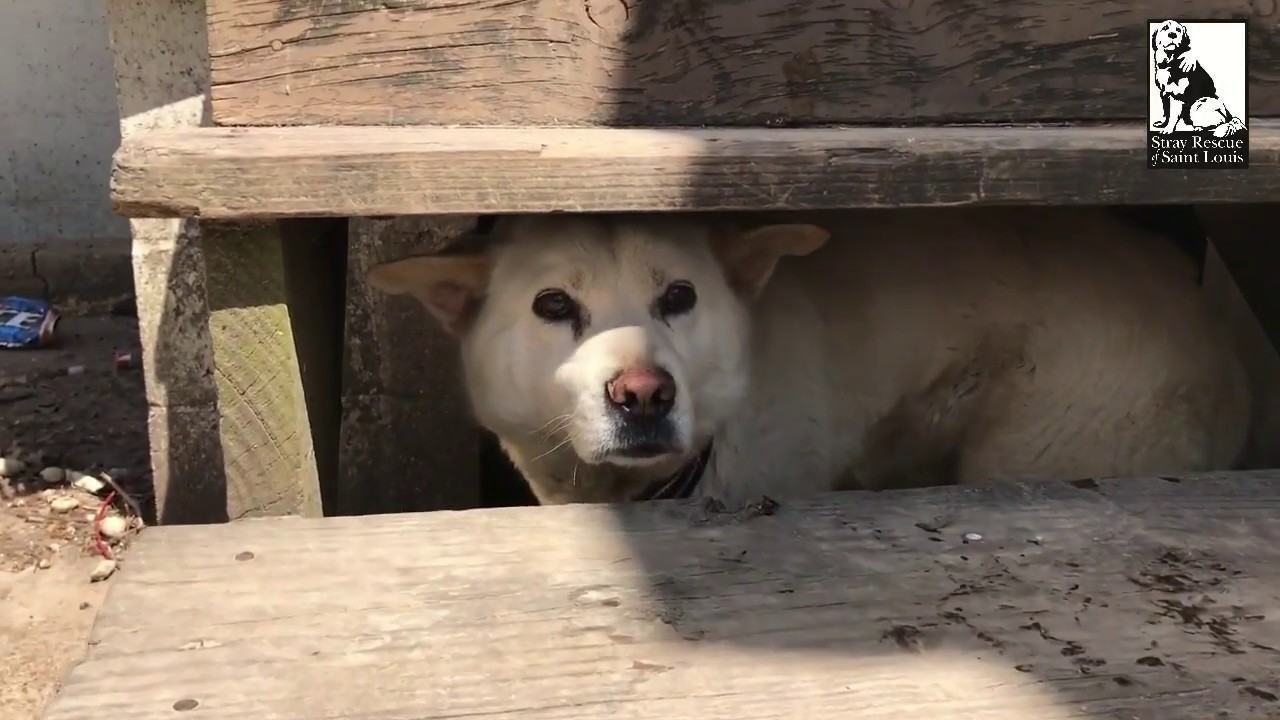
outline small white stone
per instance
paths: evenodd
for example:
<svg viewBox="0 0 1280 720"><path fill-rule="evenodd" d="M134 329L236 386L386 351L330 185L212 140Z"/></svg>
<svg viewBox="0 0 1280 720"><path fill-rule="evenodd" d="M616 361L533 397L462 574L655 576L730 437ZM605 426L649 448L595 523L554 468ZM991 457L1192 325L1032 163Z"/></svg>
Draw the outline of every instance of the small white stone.
<svg viewBox="0 0 1280 720"><path fill-rule="evenodd" d="M44 570L50 569L52 565L51 561L47 558L43 558L38 561L37 566L39 569Z"/></svg>
<svg viewBox="0 0 1280 720"><path fill-rule="evenodd" d="M221 647L223 645L219 641L213 640L200 639L187 642L180 646L179 650L186 651Z"/></svg>
<svg viewBox="0 0 1280 720"><path fill-rule="evenodd" d="M964 533L963 538L964 542L968 543L971 542L978 542L984 539L981 534L974 532Z"/></svg>
<svg viewBox="0 0 1280 720"><path fill-rule="evenodd" d="M0 476L9 477L16 477L22 474L26 468L26 464L15 459L5 458L0 458Z"/></svg>
<svg viewBox="0 0 1280 720"><path fill-rule="evenodd" d="M90 578L91 582L99 582L105 580L111 576L117 568L116 560L102 559L95 567L91 573Z"/></svg>
<svg viewBox="0 0 1280 720"><path fill-rule="evenodd" d="M101 534L108 539L117 539L124 536L128 530L129 524L127 519L117 514L110 514L103 518L99 526Z"/></svg>
<svg viewBox="0 0 1280 720"><path fill-rule="evenodd" d="M50 508L56 512L63 513L69 512L79 507L80 503L76 498L68 496L59 496L49 500Z"/></svg>
<svg viewBox="0 0 1280 720"><path fill-rule="evenodd" d="M45 467L39 474L40 478L46 483L51 484L59 484L65 481L66 477L66 470L56 467Z"/></svg>
<svg viewBox="0 0 1280 720"><path fill-rule="evenodd" d="M106 483L96 477L75 471L69 471L66 476L69 482L75 487L95 495L101 492L106 487Z"/></svg>

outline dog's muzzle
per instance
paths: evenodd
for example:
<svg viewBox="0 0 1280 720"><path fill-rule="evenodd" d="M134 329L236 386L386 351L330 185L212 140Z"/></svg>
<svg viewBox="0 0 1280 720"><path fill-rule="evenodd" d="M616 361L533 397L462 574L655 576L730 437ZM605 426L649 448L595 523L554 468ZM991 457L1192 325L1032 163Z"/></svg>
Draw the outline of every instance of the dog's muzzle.
<svg viewBox="0 0 1280 720"><path fill-rule="evenodd" d="M652 458L675 451L675 429L669 416L675 403L677 388L671 375L660 368L626 369L606 383L604 389L605 402L616 425L615 446L609 454L636 459Z"/></svg>

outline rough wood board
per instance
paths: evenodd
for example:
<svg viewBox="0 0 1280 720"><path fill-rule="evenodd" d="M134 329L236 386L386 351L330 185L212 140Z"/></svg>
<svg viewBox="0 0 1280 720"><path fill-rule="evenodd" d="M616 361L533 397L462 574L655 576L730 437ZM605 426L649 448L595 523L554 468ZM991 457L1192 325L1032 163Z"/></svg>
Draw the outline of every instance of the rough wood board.
<svg viewBox="0 0 1280 720"><path fill-rule="evenodd" d="M202 230L210 310L209 323L223 460L226 476L228 514L232 519L245 516L287 514L319 515L321 511L319 487L309 422L289 315L281 241L276 224L203 223Z"/></svg>
<svg viewBox="0 0 1280 720"><path fill-rule="evenodd" d="M342 395L342 419L338 484L328 514L354 514L471 508L479 505L479 436L463 388L457 344L415 300L379 292L367 283L366 274L374 265L413 254L437 252L447 248L460 235L475 227L475 216L433 218L405 217L390 219L352 218L350 225Z"/></svg>
<svg viewBox="0 0 1280 720"><path fill-rule="evenodd" d="M1139 119L1146 105L1144 58L1149 57L1149 18L1249 18L1252 116L1280 115L1280 26L1271 0L1003 0L849 0L822 4L777 0L484 0L479 2L330 0L209 0L214 120L222 125L337 124L725 125Z"/></svg>
<svg viewBox="0 0 1280 720"><path fill-rule="evenodd" d="M1025 203L1052 204L1234 202L1280 197L1280 120L1254 120L1251 126L1251 164L1248 170L1150 170L1146 165L1144 132L1140 126L1012 128L974 127L799 129L608 129L317 127L283 128L205 128L150 133L125 141L115 158L113 197L117 210L127 216L277 217L569 211L736 210Z"/></svg>
<svg viewBox="0 0 1280 720"><path fill-rule="evenodd" d="M136 720L173 717L174 707L196 707L201 718L364 718L669 718L684 719L819 718L977 720L1096 718L1155 720L1260 720L1280 715L1280 474L1261 473L1198 479L1060 483L832 495L783 505L770 516L710 514L694 503L518 508L350 518L253 520L216 527L164 528L147 532L135 545L96 627L89 659L71 673L47 720L79 720L125 713Z"/></svg>

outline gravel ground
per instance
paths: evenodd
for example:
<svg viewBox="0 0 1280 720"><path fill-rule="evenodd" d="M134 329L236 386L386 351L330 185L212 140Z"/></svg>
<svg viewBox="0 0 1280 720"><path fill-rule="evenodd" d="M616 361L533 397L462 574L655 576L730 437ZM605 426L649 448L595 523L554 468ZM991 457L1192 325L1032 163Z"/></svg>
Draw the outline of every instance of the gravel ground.
<svg viewBox="0 0 1280 720"><path fill-rule="evenodd" d="M135 318L104 315L62 319L59 347L41 350L0 350L0 456L6 460L0 468L0 707L6 720L36 719L70 667L83 656L94 617L114 577L95 582L90 576L105 573L112 565L105 555L126 564L128 541L142 529L137 514L118 492L109 503L114 483L145 512L149 512L150 484L145 401ZM132 366L116 368L116 352L131 353ZM24 468L8 467L16 459Z"/></svg>

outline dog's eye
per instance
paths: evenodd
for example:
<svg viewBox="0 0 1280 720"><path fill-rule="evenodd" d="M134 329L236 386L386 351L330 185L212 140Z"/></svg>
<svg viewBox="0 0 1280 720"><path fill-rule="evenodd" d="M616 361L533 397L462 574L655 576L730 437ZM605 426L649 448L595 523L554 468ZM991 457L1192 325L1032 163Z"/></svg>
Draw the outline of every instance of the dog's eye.
<svg viewBox="0 0 1280 720"><path fill-rule="evenodd" d="M561 290L550 289L539 292L533 301L532 310L539 317L550 322L556 322L575 318L578 312L578 305L568 294Z"/></svg>
<svg viewBox="0 0 1280 720"><path fill-rule="evenodd" d="M668 286L657 302L657 309L660 316L669 317L683 314L692 310L697 301L697 295L695 289L689 282L679 281Z"/></svg>

